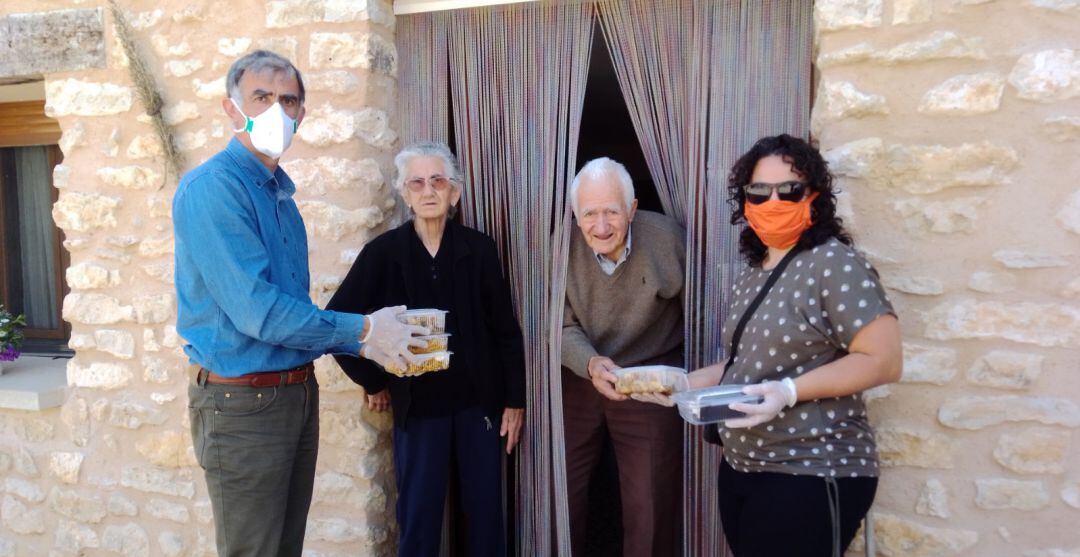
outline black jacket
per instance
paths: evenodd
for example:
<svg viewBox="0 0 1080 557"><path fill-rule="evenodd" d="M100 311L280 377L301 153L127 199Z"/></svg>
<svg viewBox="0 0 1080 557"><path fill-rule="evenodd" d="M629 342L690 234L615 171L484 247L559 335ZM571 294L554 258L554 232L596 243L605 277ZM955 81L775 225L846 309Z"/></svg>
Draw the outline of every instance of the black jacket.
<svg viewBox="0 0 1080 557"><path fill-rule="evenodd" d="M462 364L470 378L485 412L493 419L499 419L504 407L521 408L525 407L525 362L521 330L514 313L508 285L503 275L494 241L483 233L450 221L446 227L452 227L454 290L458 329L455 335L453 359ZM404 305L412 307L410 291L410 232L413 222L409 221L398 227L384 233L366 244L341 285L326 307L330 310L366 314L387 306ZM370 393L377 393L389 386L395 423L402 425L410 405L410 379L391 375L369 359L337 355L336 360L348 376Z"/></svg>

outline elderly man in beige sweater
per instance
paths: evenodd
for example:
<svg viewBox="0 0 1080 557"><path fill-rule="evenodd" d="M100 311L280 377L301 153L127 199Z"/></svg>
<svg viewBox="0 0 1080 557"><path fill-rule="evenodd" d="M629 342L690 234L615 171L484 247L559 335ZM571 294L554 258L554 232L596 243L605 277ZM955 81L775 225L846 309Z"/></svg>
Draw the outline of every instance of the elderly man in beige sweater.
<svg viewBox="0 0 1080 557"><path fill-rule="evenodd" d="M623 556L666 556L675 554L680 512L682 446L681 422L674 409L631 400L615 391L613 369L654 363L683 367L683 291L685 272L685 231L672 219L656 212L638 211L632 181L624 166L606 157L588 161L573 181L569 194L580 234L572 234L562 337L563 392L568 494L573 555L585 555L589 483L601 455L606 436L610 434L617 462L622 506Z"/></svg>

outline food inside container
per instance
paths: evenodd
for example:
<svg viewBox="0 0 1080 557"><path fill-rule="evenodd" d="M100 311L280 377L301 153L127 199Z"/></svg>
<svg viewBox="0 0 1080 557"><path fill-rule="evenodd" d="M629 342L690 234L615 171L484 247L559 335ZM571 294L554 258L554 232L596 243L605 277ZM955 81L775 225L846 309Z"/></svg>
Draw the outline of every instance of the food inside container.
<svg viewBox="0 0 1080 557"><path fill-rule="evenodd" d="M672 400L677 404L681 416L689 423L700 425L718 422L729 419L744 417L744 413L730 409L729 405L736 402L758 404L763 401L763 397L759 395L747 395L742 392L743 385L722 385L711 387L680 392L672 396Z"/></svg>
<svg viewBox="0 0 1080 557"><path fill-rule="evenodd" d="M445 333L445 317L448 312L444 310L432 309L415 309L405 311L397 316L398 320L409 325L416 325L425 327L429 329L429 334L433 335Z"/></svg>
<svg viewBox="0 0 1080 557"><path fill-rule="evenodd" d="M680 392L688 389L688 383L685 369L669 366L653 365L622 368L613 372L617 379L615 386L617 392L624 395L639 394L662 394L669 395L675 392Z"/></svg>
<svg viewBox="0 0 1080 557"><path fill-rule="evenodd" d="M444 351L417 355L415 363L408 363L405 369L393 366L385 368L387 372L402 377L407 377L421 375L426 373L448 369L452 352Z"/></svg>
<svg viewBox="0 0 1080 557"><path fill-rule="evenodd" d="M421 336L413 338L426 342L424 346L410 346L409 349L413 354L425 354L444 351L448 350L448 344L449 334L436 334L438 335Z"/></svg>

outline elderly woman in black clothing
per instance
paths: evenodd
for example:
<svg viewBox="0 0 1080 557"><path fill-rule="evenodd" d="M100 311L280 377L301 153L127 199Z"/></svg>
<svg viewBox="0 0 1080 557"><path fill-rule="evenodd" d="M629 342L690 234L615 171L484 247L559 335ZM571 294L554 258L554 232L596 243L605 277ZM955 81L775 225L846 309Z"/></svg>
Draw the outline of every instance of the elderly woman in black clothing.
<svg viewBox="0 0 1080 557"><path fill-rule="evenodd" d="M379 412L391 406L394 416L393 451L398 492L397 515L400 532L399 556L438 556L445 494L452 460L457 464L465 516L467 553L478 556L501 556L505 554L500 486L501 478L500 437L506 437L505 448L508 455L519 441L525 405L524 357L521 332L513 311L509 292L492 238L452 220L463 190L456 160L444 144L422 143L404 148L395 158L397 174L394 184L414 218L368 242L327 307L340 312L399 305L447 310L446 330L452 355L449 369L403 378L389 374L369 360L344 356L336 358L348 376L365 388L368 407Z"/></svg>

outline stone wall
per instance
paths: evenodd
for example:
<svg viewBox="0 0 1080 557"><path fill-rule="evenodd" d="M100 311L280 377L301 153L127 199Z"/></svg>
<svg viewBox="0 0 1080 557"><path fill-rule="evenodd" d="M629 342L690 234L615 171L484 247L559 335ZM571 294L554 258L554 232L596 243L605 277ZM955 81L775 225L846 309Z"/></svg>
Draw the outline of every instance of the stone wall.
<svg viewBox="0 0 1080 557"><path fill-rule="evenodd" d="M1039 557L1080 555L1080 453L1075 437L1080 420L1080 281L1077 277L1080 241L1080 140L1080 2L1070 0L819 0L816 5L818 86L812 126L845 192L846 217L859 243L879 269L900 316L905 339L905 371L902 383L878 389L871 404L885 467L875 509L878 552L890 556L966 555Z"/></svg>
<svg viewBox="0 0 1080 557"><path fill-rule="evenodd" d="M47 113L61 123L64 160L53 176L61 194L53 214L72 256L63 315L72 325L69 399L61 409L37 413L0 412L0 556L115 554L138 556L213 555L213 531L204 480L194 460L186 412L186 366L174 325L173 248L170 203L176 184L166 175L160 147L128 74L128 65L104 1L4 0L0 15L103 7L105 64L45 69ZM223 147L232 134L221 107L225 72L236 57L254 48L270 48L292 59L306 76L308 113L283 164L298 184L297 201L307 223L311 249L312 298L322 305L336 288L363 243L391 223L394 205L388 182L396 136L388 121L394 105L396 54L393 44L394 18L389 0L299 0L224 3L211 0L121 0L136 34L139 49L151 68L166 101L165 119L176 128L178 144L191 168ZM305 556L384 555L393 551L389 418L362 410L361 393L326 357L318 362L317 373L323 387L320 459Z"/></svg>

